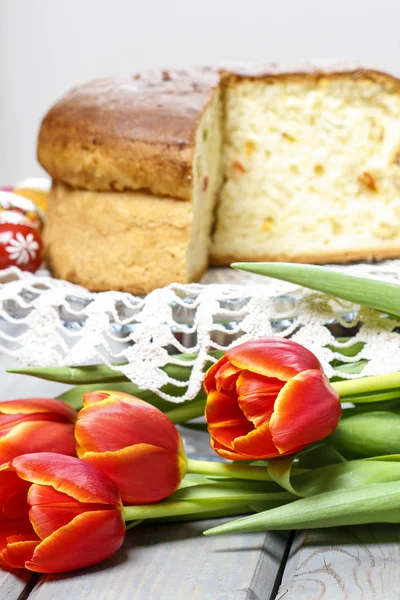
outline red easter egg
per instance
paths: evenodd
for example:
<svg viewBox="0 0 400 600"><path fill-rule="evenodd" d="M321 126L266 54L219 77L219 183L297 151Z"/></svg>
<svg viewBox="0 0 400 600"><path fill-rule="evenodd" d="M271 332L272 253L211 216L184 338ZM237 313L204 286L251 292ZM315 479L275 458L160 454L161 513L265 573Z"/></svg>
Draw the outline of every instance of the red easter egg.
<svg viewBox="0 0 400 600"><path fill-rule="evenodd" d="M42 258L43 245L39 229L35 224L21 216L16 217L16 212L10 220L12 211L4 211L0 216L0 269L4 269L11 266L16 266L22 270L34 272L39 268Z"/></svg>

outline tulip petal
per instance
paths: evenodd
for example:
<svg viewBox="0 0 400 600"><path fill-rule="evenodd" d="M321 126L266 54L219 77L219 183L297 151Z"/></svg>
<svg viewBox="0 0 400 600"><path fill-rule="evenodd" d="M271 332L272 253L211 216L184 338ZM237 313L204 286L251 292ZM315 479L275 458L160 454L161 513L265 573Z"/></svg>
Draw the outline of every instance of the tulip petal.
<svg viewBox="0 0 400 600"><path fill-rule="evenodd" d="M245 435L254 428L253 424L247 420L242 411L238 405L235 395L230 395L216 391L212 391L208 396L206 406L205 415L209 433L216 440L223 446L233 450L233 442L236 437L240 437Z"/></svg>
<svg viewBox="0 0 400 600"><path fill-rule="evenodd" d="M76 410L71 407L66 403L56 399L48 398L29 398L25 399L4 401L0 401L0 414L11 415L19 414L29 415L35 413L52 413L61 419L66 421L75 422L77 414Z"/></svg>
<svg viewBox="0 0 400 600"><path fill-rule="evenodd" d="M217 390L221 390L230 391L235 388L237 379L241 371L236 367L229 362L227 362L220 367L215 376Z"/></svg>
<svg viewBox="0 0 400 600"><path fill-rule="evenodd" d="M126 394L111 392L111 397L89 405L81 410L75 428L75 435L78 446L78 456L81 457L83 452L111 451L141 443L145 443L161 447L171 452L177 452L180 442L180 437L176 428L166 415L150 404Z"/></svg>
<svg viewBox="0 0 400 600"><path fill-rule="evenodd" d="M281 453L294 452L310 443L330 435L336 428L341 416L341 407L339 397L330 385L326 376L319 370L308 370L297 375L286 384L278 395L270 422L270 429L273 441Z"/></svg>
<svg viewBox="0 0 400 600"><path fill-rule="evenodd" d="M58 491L52 487L47 485L32 484L29 489L27 496L27 501L30 507L45 505L47 506L52 505L77 506L84 505L79 501L65 493Z"/></svg>
<svg viewBox="0 0 400 600"><path fill-rule="evenodd" d="M258 340L245 342L226 351L226 355L231 363L237 368L251 371L255 373L269 377L277 378L283 381L287 381L296 374L305 370L322 368L319 361L309 350L297 343L284 338L267 338Z"/></svg>
<svg viewBox="0 0 400 600"><path fill-rule="evenodd" d="M33 541L29 540L27 541L19 541L9 542L5 548L0 554L0 563L10 568L21 568L25 567L25 563L31 559L36 547L40 544L40 540Z"/></svg>
<svg viewBox="0 0 400 600"><path fill-rule="evenodd" d="M0 470L0 514L11 519L26 515L29 508L26 499L26 497L31 483L21 480L11 469L7 468L7 469Z"/></svg>
<svg viewBox="0 0 400 600"><path fill-rule="evenodd" d="M31 507L29 511L29 517L35 532L42 539L46 538L58 529L68 524L74 518L78 515L84 512L102 509L114 509L114 506L101 505L90 503L82 503L72 498L66 494L60 492L49 486L34 484L29 488L28 498L28 502Z"/></svg>
<svg viewBox="0 0 400 600"><path fill-rule="evenodd" d="M265 459L279 456L279 451L273 441L269 428L269 424L267 423L252 431L245 436L243 436L234 440L233 449L238 453L254 460Z"/></svg>
<svg viewBox="0 0 400 600"><path fill-rule="evenodd" d="M162 448L146 444L136 444L136 445L124 448L114 452L86 453L82 458L85 462L89 462L108 475L116 484L120 492L123 502L127 504L145 504L157 502L169 496L178 488L186 469L186 463L176 452L172 453Z"/></svg>
<svg viewBox="0 0 400 600"><path fill-rule="evenodd" d="M225 393L216 391L213 391L208 394L205 411L205 417L208 425L214 426L215 425L228 427L233 426L239 426L246 425L247 420L239 406L236 398L236 394L229 395Z"/></svg>
<svg viewBox="0 0 400 600"><path fill-rule="evenodd" d="M29 515L36 533L41 540L45 539L60 528L69 524L75 517L88 511L86 504L78 505L75 507L49 506L34 506L29 510Z"/></svg>
<svg viewBox="0 0 400 600"><path fill-rule="evenodd" d="M0 555L6 548L9 541L39 540L34 531L26 513L23 517L14 519L6 518L0 518Z"/></svg>
<svg viewBox="0 0 400 600"><path fill-rule="evenodd" d="M210 441L210 445L213 450L220 456L229 460L239 461L244 460L248 461L250 459L247 457L236 453L219 443L216 439L212 437Z"/></svg>
<svg viewBox="0 0 400 600"><path fill-rule="evenodd" d="M8 434L0 438L0 465L9 462L16 456L38 452L54 452L67 455L76 456L76 444L74 436L74 426L70 423L66 423L42 421L35 420L15 425Z"/></svg>
<svg viewBox="0 0 400 600"><path fill-rule="evenodd" d="M274 409L274 403L279 392L285 383L275 378L271 378L255 374L248 371L242 371L237 381L236 389L238 396L238 403L246 418L252 422L256 428L269 421Z"/></svg>
<svg viewBox="0 0 400 600"><path fill-rule="evenodd" d="M89 405L103 400L110 397L110 396L112 392L104 392L98 391L100 392L94 391L96 392L88 392L83 394L83 404L85 407Z"/></svg>
<svg viewBox="0 0 400 600"><path fill-rule="evenodd" d="M225 355L219 359L216 363L209 368L205 375L203 385L204 389L207 394L216 389L215 377L217 373L222 366L228 362L228 357Z"/></svg>
<svg viewBox="0 0 400 600"><path fill-rule="evenodd" d="M41 453L29 454L17 457L11 463L11 467L16 470L19 477L33 483L52 486L57 490L66 494L82 502L120 506L120 496L115 484L107 477L89 464L85 463L74 457L54 453L42 452Z"/></svg>
<svg viewBox="0 0 400 600"><path fill-rule="evenodd" d="M247 435L249 433L254 430L254 426L249 421L245 421L244 425L234 426L223 426L209 425L208 430L211 436L223 446L233 451L234 449L234 442L236 438L240 438Z"/></svg>
<svg viewBox="0 0 400 600"><path fill-rule="evenodd" d="M30 570L41 573L50 573L63 572L86 567L98 563L114 554L121 547L125 533L125 527L121 511L117 510L103 510L87 512L77 516L67 525L59 529L36 546L32 558L25 563L25 567Z"/></svg>

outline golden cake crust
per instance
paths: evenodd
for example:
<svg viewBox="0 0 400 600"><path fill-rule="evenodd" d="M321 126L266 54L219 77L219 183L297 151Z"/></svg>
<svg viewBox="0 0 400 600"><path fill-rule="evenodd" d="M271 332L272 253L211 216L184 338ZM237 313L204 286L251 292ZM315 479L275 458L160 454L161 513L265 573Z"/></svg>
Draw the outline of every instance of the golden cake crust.
<svg viewBox="0 0 400 600"><path fill-rule="evenodd" d="M118 290L139 294L146 294L156 288L165 286L174 281L182 283L187 282L187 248L190 239L192 216L191 203L164 197L162 202L156 197L140 191L114 192L75 190L59 182L54 182L48 200L48 217L44 232L47 262L55 276L83 286L93 291ZM194 279L201 278L202 272L192 274Z"/></svg>
<svg viewBox="0 0 400 600"><path fill-rule="evenodd" d="M102 79L74 88L49 111L41 125L38 143L38 160L53 179L62 181L75 188L103 191L148 190L152 195L167 196L185 200L192 199L192 169L197 124L219 81L218 73L209 67L190 71L157 71L134 76Z"/></svg>
<svg viewBox="0 0 400 600"><path fill-rule="evenodd" d="M377 247L376 245L368 248L363 248L359 250L346 249L342 250L329 250L317 253L313 252L306 252L294 254L289 253L273 254L264 254L261 256L250 255L244 254L240 256L231 254L211 253L210 258L210 262L211 266L220 267L229 265L240 262L284 262L314 264L351 263L358 261L373 262L390 259L394 259L400 257L400 246L385 246Z"/></svg>

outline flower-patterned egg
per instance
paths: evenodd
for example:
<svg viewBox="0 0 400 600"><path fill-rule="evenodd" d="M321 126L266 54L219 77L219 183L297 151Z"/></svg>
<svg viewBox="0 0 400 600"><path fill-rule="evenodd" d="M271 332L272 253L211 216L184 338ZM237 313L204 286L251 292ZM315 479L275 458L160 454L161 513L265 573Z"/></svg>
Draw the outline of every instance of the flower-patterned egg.
<svg viewBox="0 0 400 600"><path fill-rule="evenodd" d="M43 250L43 244L38 223L27 218L22 214L12 210L0 211L0 269L4 269L11 266L16 266L23 270L34 272L38 269L41 263Z"/></svg>

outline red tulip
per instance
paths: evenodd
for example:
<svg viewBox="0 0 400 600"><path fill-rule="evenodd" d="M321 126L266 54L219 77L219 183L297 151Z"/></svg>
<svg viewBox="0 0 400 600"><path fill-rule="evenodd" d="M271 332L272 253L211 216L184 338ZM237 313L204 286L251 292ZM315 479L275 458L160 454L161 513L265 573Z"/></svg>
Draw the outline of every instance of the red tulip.
<svg viewBox="0 0 400 600"><path fill-rule="evenodd" d="M52 573L72 570L89 566L104 560L116 552L123 542L125 531L120 495L114 483L103 473L91 465L73 457L52 453L36 453L17 457L0 471L0 563L9 568L24 568L41 573Z"/></svg>
<svg viewBox="0 0 400 600"><path fill-rule="evenodd" d="M131 395L119 392L105 391L84 394L84 408L79 412L75 430L78 456L83 460L89 462L108 474L118 487L125 504L144 504L157 502L171 495L178 487L185 473L186 467L186 458L179 433L167 416L155 407Z"/></svg>
<svg viewBox="0 0 400 600"><path fill-rule="evenodd" d="M0 402L0 465L9 462L18 455L39 452L53 452L76 456L75 442L73 430L77 414L75 410L63 402L55 399L35 398Z"/></svg>
<svg viewBox="0 0 400 600"><path fill-rule="evenodd" d="M211 446L219 455L232 460L250 460L271 458L296 452L310 443L326 437L334 431L340 419L341 407L338 395L330 385L317 358L308 350L295 342L286 339L270 338L241 344L227 351L223 357L207 371L204 386L207 394L206 419L211 437Z"/></svg>

